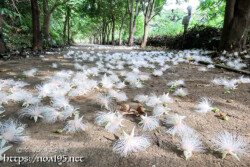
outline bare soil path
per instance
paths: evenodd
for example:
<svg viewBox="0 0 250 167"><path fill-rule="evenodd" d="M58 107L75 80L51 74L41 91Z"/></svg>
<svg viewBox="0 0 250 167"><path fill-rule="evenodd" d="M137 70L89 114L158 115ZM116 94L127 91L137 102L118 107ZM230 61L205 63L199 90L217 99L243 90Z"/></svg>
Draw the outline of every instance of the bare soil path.
<svg viewBox="0 0 250 167"><path fill-rule="evenodd" d="M19 119L23 123L27 124L27 130L31 139L20 145L15 145L10 150L6 152L6 156L25 157L42 156L67 155L70 157L84 157L83 162L62 163L41 163L39 162L18 164L13 162L0 162L0 167L8 167L15 166L28 167L32 166L39 167L50 167L59 165L63 167L78 167L82 166L93 167L128 167L132 166L139 167L150 167L154 166L158 167L180 167L184 166L197 167L234 167L239 166L250 167L250 154L240 154L241 162L229 155L225 159L221 159L221 155L213 151L210 139L213 138L215 133L219 131L226 130L230 132L236 132L243 136L249 147L250 139L250 84L240 84L237 89L226 95L223 87L211 85L211 80L216 77L223 77L238 78L240 74L224 71L216 68L203 72L197 70L201 65L182 64L170 65L176 70L169 72L165 72L161 77L153 77L145 83L144 87L139 89L132 89L128 87L122 90L127 94L129 100L126 102L132 106L138 106L132 99L138 94L146 94L155 93L160 96L163 92L168 92L168 88L165 84L171 81L182 78L185 80L185 86L189 91L189 95L183 98L172 96L175 102L169 105L171 112L186 116L185 122L202 136L202 141L207 150L202 153L194 153L192 157L186 161L182 152L178 150L177 145L179 138L174 138L170 135L164 132L166 127L162 126L156 130L147 133L151 136L151 146L145 151L136 153L126 157L120 157L120 155L113 153L112 148L114 141L116 140L114 135L104 130L104 128L94 124L94 115L96 111L101 110L99 105L90 97L71 100L70 104L80 109L80 115L83 115L89 127L87 131L73 134L67 134L64 132L60 134L54 133L52 131L63 128L66 122L59 122L52 124L46 124L41 121L35 122L26 118L18 118L18 112L21 108L20 104L10 103L5 106L5 117L0 118L0 121L10 117ZM0 72L0 79L5 79L12 78L16 80L22 80L30 84L26 89L32 92L35 85L40 84L47 78L53 75L55 71L66 70L74 70L74 59L64 59L63 56L67 51L61 53L45 55L42 57L33 57L26 59L8 61L0 63L0 69L6 69L9 71ZM215 106L228 115L228 121L220 120L217 113L210 112L204 115L195 112L194 108L198 99L205 96L212 98ZM104 53L109 49L109 54L120 52L128 53L135 50L106 48L100 49L96 48L93 50L84 45L82 46L75 46L69 50L81 51L89 53L92 51ZM126 132L130 132L140 119L133 116L125 116L126 120L123 128ZM27 78L23 76L23 70L28 70L35 67L39 70L37 76ZM82 63L89 67L94 66L94 62ZM51 67L51 63L58 63L57 69ZM120 137L123 132L119 131L114 134ZM136 128L136 134L143 134ZM66 154L63 149L68 149ZM38 149L39 153L33 153ZM227 102L233 99L232 103Z"/></svg>

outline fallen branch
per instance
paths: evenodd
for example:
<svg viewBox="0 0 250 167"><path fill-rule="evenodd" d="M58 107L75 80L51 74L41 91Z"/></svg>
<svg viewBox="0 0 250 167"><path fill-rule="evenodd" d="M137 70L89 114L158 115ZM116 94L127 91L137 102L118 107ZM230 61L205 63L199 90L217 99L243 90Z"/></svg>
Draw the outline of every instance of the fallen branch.
<svg viewBox="0 0 250 167"><path fill-rule="evenodd" d="M247 75L250 75L250 71L242 70L240 70L226 66L218 64L214 64L215 67L224 69L235 72ZM210 65L208 64L211 64L203 61L199 61L200 64Z"/></svg>

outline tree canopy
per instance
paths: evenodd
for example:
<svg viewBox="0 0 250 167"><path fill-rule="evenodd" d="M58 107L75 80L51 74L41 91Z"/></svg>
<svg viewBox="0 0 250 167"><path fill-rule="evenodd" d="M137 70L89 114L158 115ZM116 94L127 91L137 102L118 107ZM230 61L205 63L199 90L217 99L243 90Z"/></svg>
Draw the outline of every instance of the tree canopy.
<svg viewBox="0 0 250 167"><path fill-rule="evenodd" d="M32 47L34 39L34 33L41 33L42 47L47 48L58 46L64 46L73 42L78 42L78 41L91 43L120 45L125 44L133 45L134 39L142 39L142 46L146 46L148 36L157 35L163 35L174 36L183 33L182 17L186 15L187 10L181 6L190 0L177 0L173 2L178 6L169 10L168 5L170 0L45 0L41 1L35 0L2 0L0 3L1 34L8 50ZM199 25L211 26L220 29L223 27L226 5L226 0L199 0L199 5L196 10L192 13L192 21L189 28ZM40 18L39 25L37 25L37 32L34 31L34 23L30 20ZM32 10L36 10L31 2L38 5L39 12L32 14ZM39 15L34 19L34 14Z"/></svg>

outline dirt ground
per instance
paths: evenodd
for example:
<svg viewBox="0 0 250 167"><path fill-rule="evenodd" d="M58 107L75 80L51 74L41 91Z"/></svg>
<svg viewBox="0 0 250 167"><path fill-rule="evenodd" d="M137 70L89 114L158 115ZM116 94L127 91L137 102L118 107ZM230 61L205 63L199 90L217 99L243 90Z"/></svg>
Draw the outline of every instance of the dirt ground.
<svg viewBox="0 0 250 167"><path fill-rule="evenodd" d="M0 118L0 120L6 119L10 117L14 118L18 118L21 122L27 124L27 129L30 139L21 145L14 144L12 148L6 152L6 156L15 156L19 157L28 156L32 157L62 155L67 155L70 157L84 157L83 162L59 163L42 163L38 162L17 164L19 163L1 162L0 167L20 166L25 167L33 166L42 167L58 166L67 167L76 167L80 166L97 167L128 167L133 166L140 167L161 167L165 166L178 167L186 166L195 167L222 167L250 166L250 154L239 154L241 162L229 155L223 160L220 154L213 151L211 140L216 132L224 130L231 132L236 132L242 136L249 147L250 141L250 133L249 129L250 123L250 84L240 84L237 89L228 94L224 94L225 90L223 87L210 85L210 81L214 78L224 76L234 78L238 78L241 74L221 70L216 68L203 72L197 70L199 66L184 64L180 64L176 66L170 65L176 69L171 72L165 72L163 76L159 77L153 77L145 83L144 87L139 89L123 88L129 98L127 103L133 106L138 106L132 99L138 94L149 94L154 92L158 95L168 91L166 84L170 81L181 78L185 79L185 86L189 91L189 95L183 98L170 96L176 101L168 106L173 110L169 113L176 113L186 116L185 122L202 136L203 145L206 147L206 151L202 153L194 153L192 157L186 161L182 152L177 149L178 137L174 138L170 135L164 132L166 127L162 126L153 131L148 133L151 137L151 146L144 151L133 154L127 157L120 157L120 155L113 153L112 148L114 141L116 140L114 135L104 130L104 128L94 124L94 116L95 112L101 109L91 97L72 100L69 103L80 109L80 115L84 115L84 119L89 127L87 131L73 134L56 134L51 131L61 129L65 126L65 122L58 122L54 124L46 124L40 121L36 123L32 120L25 118L19 119L18 114L22 105L11 103L5 106L5 117ZM0 72L0 79L14 78L15 80L22 79L30 84L26 89L32 91L35 85L39 84L49 76L52 76L54 72L64 69L70 69L75 71L73 59L63 59L62 56L66 51L61 52L63 53L57 54L45 55L44 58L34 57L27 59L13 60L0 63L0 69L9 69L5 72ZM209 112L205 115L194 112L194 108L198 99L205 96L215 100L213 105L228 115L228 122L218 118L219 113ZM134 116L125 116L126 120L123 128L126 132L130 132L137 123L139 119ZM34 77L25 78L22 74L24 70L28 70L35 67L39 69L38 75ZM87 52L92 51L85 49L90 46L77 46L70 50L79 50ZM122 52L129 52L133 50L118 50L110 49L109 53ZM57 69L50 67L53 62L59 63ZM114 134L121 137L122 133L119 131ZM136 128L136 134L143 134ZM96 52L100 52L107 51L97 49ZM227 100L233 100L233 103L228 103ZM45 149L49 149L53 153L49 153ZM63 152L63 149L68 149L68 152ZM85 65L91 66L90 62ZM39 153L34 153L37 149ZM40 153L39 150L45 152ZM161 120L165 119L162 116Z"/></svg>

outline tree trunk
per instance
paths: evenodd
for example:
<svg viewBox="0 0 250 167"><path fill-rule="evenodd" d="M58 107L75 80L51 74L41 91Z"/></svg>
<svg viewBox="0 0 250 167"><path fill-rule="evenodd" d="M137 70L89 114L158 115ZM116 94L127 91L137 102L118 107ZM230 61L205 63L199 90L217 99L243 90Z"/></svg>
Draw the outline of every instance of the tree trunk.
<svg viewBox="0 0 250 167"><path fill-rule="evenodd" d="M99 43L97 44L101 45L102 43L102 32L99 32Z"/></svg>
<svg viewBox="0 0 250 167"><path fill-rule="evenodd" d="M65 46L66 44L66 37L67 25L69 18L69 7L67 7L67 9L65 19L63 33L63 42Z"/></svg>
<svg viewBox="0 0 250 167"><path fill-rule="evenodd" d="M68 45L72 44L71 43L70 38L71 40L71 36L70 32L71 28L70 23L70 11L69 9L69 13L68 24Z"/></svg>
<svg viewBox="0 0 250 167"><path fill-rule="evenodd" d="M249 0L227 0L226 3L225 15L223 29L219 49L222 50L239 50L239 51L246 48L246 41L248 36L248 32L250 25L250 4Z"/></svg>
<svg viewBox="0 0 250 167"><path fill-rule="evenodd" d="M135 20L133 22L131 33L130 39L131 37L130 41L129 46L133 46L134 44L134 35L136 28L136 17Z"/></svg>
<svg viewBox="0 0 250 167"><path fill-rule="evenodd" d="M144 31L143 40L141 44L141 48L145 48L147 43L148 31L149 27L149 23L147 23L147 20L144 24Z"/></svg>
<svg viewBox="0 0 250 167"><path fill-rule="evenodd" d="M103 22L102 31L102 44L105 45L106 39L106 29L105 31L106 25L106 20L107 19L103 18Z"/></svg>
<svg viewBox="0 0 250 167"><path fill-rule="evenodd" d="M93 44L97 43L96 42L96 37L97 36L93 35Z"/></svg>
<svg viewBox="0 0 250 167"><path fill-rule="evenodd" d="M136 22L138 15L140 11L139 5L141 1L142 0L136 0L135 5L136 5L134 10L134 0L132 0L130 1L131 7L129 4L129 0L128 1L128 10L130 14L130 21L129 36L129 46L135 45L134 44L134 35L136 27Z"/></svg>
<svg viewBox="0 0 250 167"><path fill-rule="evenodd" d="M106 40L107 38L106 44L109 45L110 32L109 28L107 31L108 31L107 33L107 37Z"/></svg>
<svg viewBox="0 0 250 167"><path fill-rule="evenodd" d="M7 50L6 44L5 44L2 30L2 19L3 19L1 15L1 7L0 9L0 54L3 53L5 53Z"/></svg>
<svg viewBox="0 0 250 167"><path fill-rule="evenodd" d="M49 46L51 46L50 30L50 16L51 16L49 12L45 12L47 13L44 13L44 17L43 30L45 41L45 43Z"/></svg>
<svg viewBox="0 0 250 167"><path fill-rule="evenodd" d="M107 30L107 45L111 44L109 42L110 37L111 27L112 26L108 25Z"/></svg>
<svg viewBox="0 0 250 167"><path fill-rule="evenodd" d="M113 15L112 17L112 26L113 24L112 31L112 45L115 45L115 19Z"/></svg>
<svg viewBox="0 0 250 167"><path fill-rule="evenodd" d="M124 17L122 17L122 21L119 31L119 46L123 45L122 44L122 32L124 24L125 19L127 12L124 14Z"/></svg>
<svg viewBox="0 0 250 167"><path fill-rule="evenodd" d="M130 16L130 20L129 33L129 38L128 42L129 46L131 46L131 42L133 38L132 35L133 21L133 14L131 11Z"/></svg>
<svg viewBox="0 0 250 167"><path fill-rule="evenodd" d="M123 45L122 44L122 29L120 29L119 32L119 46Z"/></svg>
<svg viewBox="0 0 250 167"><path fill-rule="evenodd" d="M40 14L40 9L38 4L38 0L31 0L32 14L32 18L33 34L33 43L32 50L35 51L41 51L42 49L42 40L41 31Z"/></svg>

